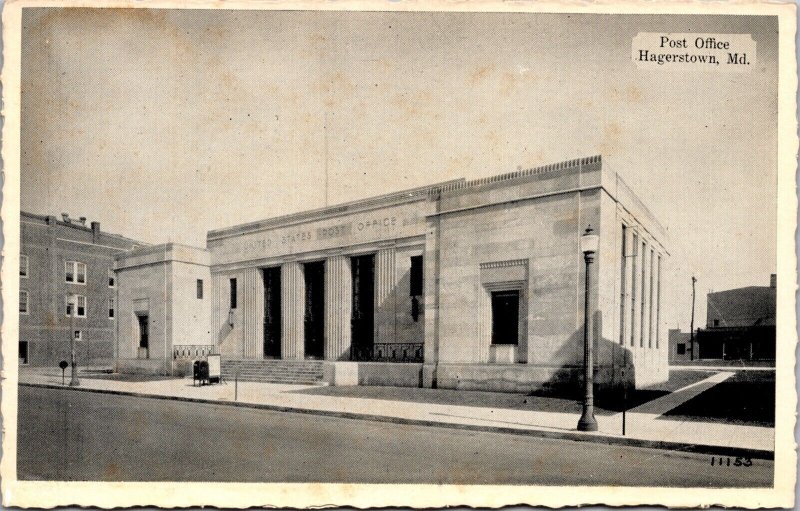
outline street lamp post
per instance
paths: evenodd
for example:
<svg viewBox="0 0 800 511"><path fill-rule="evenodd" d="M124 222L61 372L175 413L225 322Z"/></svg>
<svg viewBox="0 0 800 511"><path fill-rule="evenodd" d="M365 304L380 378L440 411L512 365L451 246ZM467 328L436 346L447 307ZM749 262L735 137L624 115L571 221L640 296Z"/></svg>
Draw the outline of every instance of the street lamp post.
<svg viewBox="0 0 800 511"><path fill-rule="evenodd" d="M594 379L594 364L592 330L593 330L592 317L590 310L590 285L591 265L594 260L594 255L598 248L599 242L599 236L594 234L590 224L580 239L580 248L584 255L585 265L584 335L584 392L583 411L577 427L578 431L598 431L598 425L594 415L594 399L593 395Z"/></svg>
<svg viewBox="0 0 800 511"><path fill-rule="evenodd" d="M69 334L70 338L71 364L71 378L69 386L79 386L80 384L77 373L77 362L75 342L74 320L75 310L77 307L77 299L75 294L69 294L69 305L70 327Z"/></svg>

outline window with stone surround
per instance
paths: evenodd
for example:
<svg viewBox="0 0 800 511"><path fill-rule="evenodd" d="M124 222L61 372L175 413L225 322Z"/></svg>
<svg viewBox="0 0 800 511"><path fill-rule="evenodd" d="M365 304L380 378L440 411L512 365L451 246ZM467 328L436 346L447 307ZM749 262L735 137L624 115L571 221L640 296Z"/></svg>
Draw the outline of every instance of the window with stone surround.
<svg viewBox="0 0 800 511"><path fill-rule="evenodd" d="M65 261L65 282L69 283L85 285L86 283L86 279L87 267L85 263L74 261Z"/></svg>
<svg viewBox="0 0 800 511"><path fill-rule="evenodd" d="M72 316L81 318L85 318L87 314L86 307L86 297L82 295L68 294L65 299L66 307L66 312L65 314L67 317Z"/></svg>

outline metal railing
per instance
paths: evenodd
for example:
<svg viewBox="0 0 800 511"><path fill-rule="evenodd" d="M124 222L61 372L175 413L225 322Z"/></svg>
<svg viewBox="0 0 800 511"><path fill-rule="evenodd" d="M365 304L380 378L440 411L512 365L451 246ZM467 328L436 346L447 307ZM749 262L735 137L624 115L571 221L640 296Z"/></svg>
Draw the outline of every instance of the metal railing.
<svg viewBox="0 0 800 511"><path fill-rule="evenodd" d="M407 363L424 361L424 343L376 343L370 346L351 346L351 361L398 362L405 362Z"/></svg>
<svg viewBox="0 0 800 511"><path fill-rule="evenodd" d="M213 345L173 345L173 360L184 359L195 359L208 356L216 353L215 346Z"/></svg>

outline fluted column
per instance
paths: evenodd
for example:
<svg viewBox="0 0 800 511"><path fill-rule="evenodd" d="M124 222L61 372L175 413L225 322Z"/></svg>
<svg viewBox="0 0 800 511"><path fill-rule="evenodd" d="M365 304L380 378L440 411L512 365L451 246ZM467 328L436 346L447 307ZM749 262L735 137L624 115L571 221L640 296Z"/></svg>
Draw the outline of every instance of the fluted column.
<svg viewBox="0 0 800 511"><path fill-rule="evenodd" d="M379 343L394 342L396 337L395 326L395 313L396 303L395 294L397 283L397 275L394 248L379 250L376 255L375 272L375 342Z"/></svg>
<svg viewBox="0 0 800 511"><path fill-rule="evenodd" d="M352 277L349 257L341 256L333 256L327 260L325 267L325 356L325 360L348 360L351 343L352 286Z"/></svg>
<svg viewBox="0 0 800 511"><path fill-rule="evenodd" d="M282 333L281 346L282 359L302 359L304 355L304 330L305 284L303 270L299 262L286 262L281 267L281 329Z"/></svg>
<svg viewBox="0 0 800 511"><path fill-rule="evenodd" d="M259 268L249 268L244 271L242 286L242 302L240 306L242 310L243 338L244 346L243 353L246 358L261 358L263 354L263 345L264 329L263 325L264 305L264 298L263 279Z"/></svg>

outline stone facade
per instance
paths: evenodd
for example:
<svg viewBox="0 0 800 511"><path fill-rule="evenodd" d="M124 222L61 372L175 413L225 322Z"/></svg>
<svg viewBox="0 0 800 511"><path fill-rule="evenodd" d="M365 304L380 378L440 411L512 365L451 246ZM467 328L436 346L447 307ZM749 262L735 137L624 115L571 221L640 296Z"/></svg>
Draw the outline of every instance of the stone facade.
<svg viewBox="0 0 800 511"><path fill-rule="evenodd" d="M131 251L116 257L115 268L119 283L118 304L118 348L117 369L121 372L143 372L157 374L186 374L190 361L216 351L210 330L211 300L209 254L203 249L170 243Z"/></svg>
<svg viewBox="0 0 800 511"><path fill-rule="evenodd" d="M76 344L76 357L79 365L111 365L115 357L116 303L117 282L113 278L113 262L117 255L142 244L137 241L101 231L98 221L85 226L85 219L71 219L66 215L60 220L53 216L44 216L21 212L20 325L19 343L21 363L33 366L57 366L61 360L70 360L70 336L79 332ZM67 301L70 294L83 304L76 303L71 316L67 311ZM73 276L67 281L68 267Z"/></svg>
<svg viewBox="0 0 800 511"><path fill-rule="evenodd" d="M576 383L580 379L583 351L584 260L578 243L589 223L602 240L594 262L590 307L594 315L598 385L615 386L628 378L641 388L667 379L668 344L661 314L668 254L665 231L616 174L603 167L601 157L591 157L469 182L460 180L209 232L207 242L212 283L211 342L229 357L259 358L268 356L268 331L281 338L271 355L287 359L320 358L341 364L359 362L358 371L338 370L359 380L391 384L393 380L376 374L369 363L391 367L402 381L437 387L512 390ZM265 290L267 268L280 268L280 284ZM390 365L399 362L409 363L410 371ZM414 282L415 263L420 269L420 284Z"/></svg>

